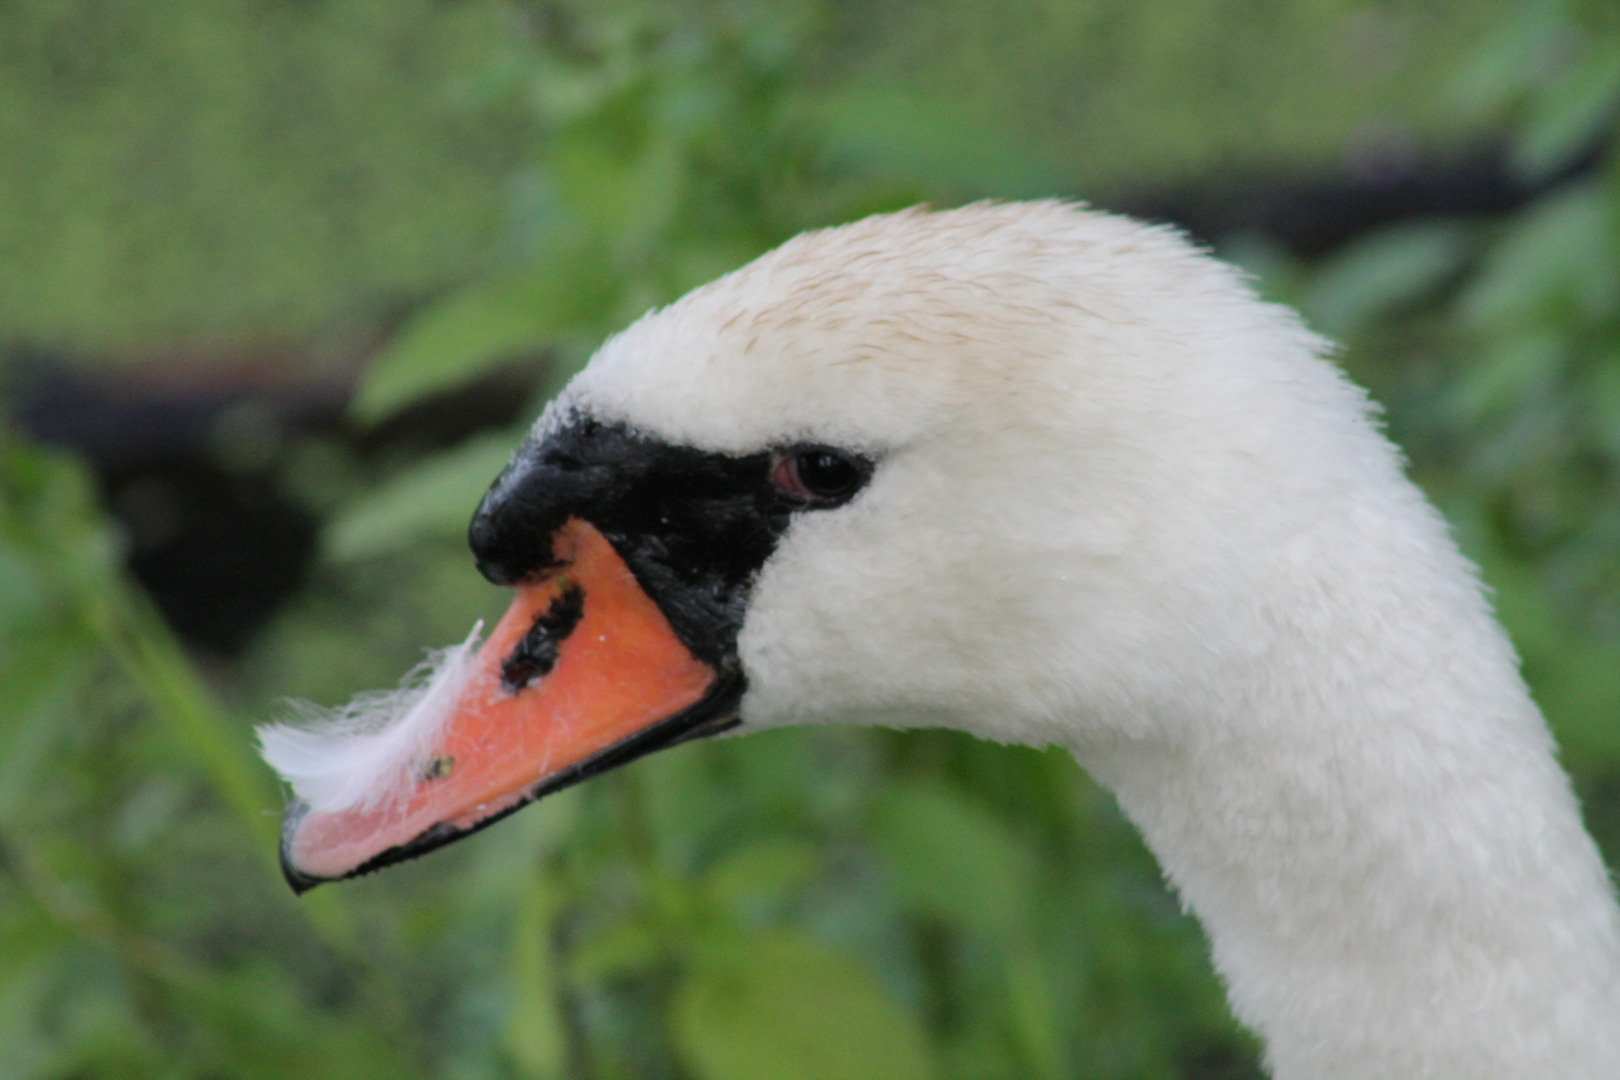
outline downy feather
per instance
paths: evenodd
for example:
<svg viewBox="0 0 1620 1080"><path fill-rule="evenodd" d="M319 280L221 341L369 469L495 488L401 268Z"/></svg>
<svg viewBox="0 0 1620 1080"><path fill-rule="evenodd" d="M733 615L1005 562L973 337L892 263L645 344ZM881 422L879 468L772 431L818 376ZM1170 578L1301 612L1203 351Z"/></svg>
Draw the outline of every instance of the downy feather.
<svg viewBox="0 0 1620 1080"><path fill-rule="evenodd" d="M257 728L262 756L292 787L295 794L315 811L369 810L385 804L407 799L415 789L421 765L451 713L471 671L483 625L480 620L463 643L436 651L406 674L397 690L360 693L346 705L329 709L304 701L290 701L297 722L266 725Z"/></svg>

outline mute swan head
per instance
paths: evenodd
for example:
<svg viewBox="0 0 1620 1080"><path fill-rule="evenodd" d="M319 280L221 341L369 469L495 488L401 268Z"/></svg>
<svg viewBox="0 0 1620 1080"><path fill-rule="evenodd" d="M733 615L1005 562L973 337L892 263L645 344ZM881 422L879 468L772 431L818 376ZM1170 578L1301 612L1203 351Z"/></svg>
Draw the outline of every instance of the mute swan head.
<svg viewBox="0 0 1620 1080"><path fill-rule="evenodd" d="M518 588L518 601L481 650L456 649L427 685L363 718L316 731L265 730L265 752L301 796L290 812L283 857L295 887L372 868L446 842L556 788L673 741L726 729L827 722L950 726L1000 741L1064 746L1115 792L1206 929L1237 1014L1263 1034L1276 1077L1620 1077L1620 922L1604 870L1474 575L1376 427L1370 406L1290 312L1258 301L1236 273L1167 232L1057 202L893 214L803 236L636 323L609 341L539 420L474 517L470 540L486 576Z"/></svg>
<svg viewBox="0 0 1620 1080"><path fill-rule="evenodd" d="M748 681L740 712L745 726L853 719L956 727L1003 741L1070 744L1085 736L1178 737L1185 723L1242 724L1249 718L1184 706L1229 684L1231 664L1252 664L1279 629L1265 601L1290 558L1314 533L1330 550L1351 541L1332 511L1363 490L1362 512L1378 514L1384 497L1415 508L1389 446L1370 430L1366 398L1342 377L1289 311L1257 303L1233 270L1194 251L1172 233L1054 203L894 215L800 238L616 336L538 424L540 435L581 413L624 424L670 443L735 456L798 446L834 448L872 462L871 479L843 506L797 513L754 580L737 646ZM1390 559L1451 557L1435 551L1388 552Z"/></svg>

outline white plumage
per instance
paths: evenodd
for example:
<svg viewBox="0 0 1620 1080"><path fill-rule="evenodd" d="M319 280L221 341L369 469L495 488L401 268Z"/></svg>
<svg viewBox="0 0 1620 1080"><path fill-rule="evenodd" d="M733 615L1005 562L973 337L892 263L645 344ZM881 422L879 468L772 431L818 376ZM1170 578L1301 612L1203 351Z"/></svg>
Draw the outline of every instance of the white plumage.
<svg viewBox="0 0 1620 1080"><path fill-rule="evenodd" d="M1291 312L1258 301L1237 274L1166 231L1059 203L1032 203L896 214L804 236L644 319L609 341L538 425L576 408L700 449L745 453L806 441L858 449L878 462L871 484L846 508L797 518L758 577L741 636L745 729L813 721L952 726L1000 741L1063 745L1115 793L1208 933L1235 1012L1264 1036L1277 1079L1613 1080L1620 1075L1620 921L1607 875L1475 576L1375 425L1371 408Z"/></svg>
<svg viewBox="0 0 1620 1080"><path fill-rule="evenodd" d="M1237 274L1164 230L1050 201L894 214L804 236L640 321L608 342L537 424L539 435L578 412L698 449L745 454L809 443L848 448L876 462L870 482L844 507L798 514L754 581L737 646L744 671L743 730L822 721L951 726L999 741L1063 746L1116 795L1207 932L1236 1014L1263 1036L1276 1080L1617 1080L1620 1076L1620 918L1609 879L1476 576L1375 425L1373 409L1290 311L1260 302ZM274 727L264 734L266 754L317 810L367 804L375 789L414 788L420 757L468 663L470 640L420 690L345 714L321 735Z"/></svg>
<svg viewBox="0 0 1620 1080"><path fill-rule="evenodd" d="M436 651L409 672L396 690L361 694L340 709L324 709L306 702L293 702L298 722L263 725L257 729L261 755L312 811L329 813L353 809L366 810L405 800L416 790L432 746L466 685L482 631L481 621L461 644Z"/></svg>

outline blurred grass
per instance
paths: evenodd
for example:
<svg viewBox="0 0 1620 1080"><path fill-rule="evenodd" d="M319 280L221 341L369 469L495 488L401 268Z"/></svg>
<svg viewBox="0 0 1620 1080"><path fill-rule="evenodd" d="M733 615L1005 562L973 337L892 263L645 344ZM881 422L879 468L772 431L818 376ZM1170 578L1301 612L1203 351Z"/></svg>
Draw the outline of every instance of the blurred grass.
<svg viewBox="0 0 1620 1080"><path fill-rule="evenodd" d="M146 352L179 339L296 339L335 323L438 291L487 265L498 237L518 246L532 220L519 170L540 130L523 100L498 95L533 43L587 11L629 26L637 9L695 25L726 19L725 3L513 3L500 0L242 0L197 6L162 0L32 0L0 6L0 339L77 351ZM1508 0L1307 0L1260 6L1223 0L1022 0L1000 4L882 0L864 4L780 3L776 39L794 50L793 107L822 114L835 163L876 172L915 199L1108 193L1145 184L1166 185L1241 166L1331 166L1389 143L1444 144L1472 128L1440 94L1452 71L1508 7ZM525 92L582 101L571 56ZM687 275L696 281L741 258L741 249Z"/></svg>
<svg viewBox="0 0 1620 1080"><path fill-rule="evenodd" d="M1111 801L1062 754L993 746L944 732L784 731L684 747L560 796L433 857L293 902L274 870L277 797L250 751L249 727L289 694L329 702L384 684L500 606L457 535L510 434L492 433L424 458L359 459L327 434L298 440L273 463L278 482L324 518L323 556L306 587L237 661L187 658L120 570L120 544L81 465L6 437L0 458L0 1077L638 1077L1232 1078L1258 1075L1255 1046L1228 1017L1200 935ZM1555 171L1615 127L1615 27L1555 4L1119 3L918 4L374 3L363 0L199 6L35 2L0 8L0 125L0 315L4 336L64 348L137 348L175 336L294 334L431 292L361 381L352 422L360 429L504 363L539 363L542 397L612 328L805 227L912 201L1176 182L1222 165L1354 159L1362 139L1446 140L1483 127L1511 131L1526 176ZM1405 223L1308 266L1250 236L1224 242L1267 291L1347 341L1344 364L1387 405L1390 429L1488 577L1612 864L1620 852L1620 588L1616 470L1620 457L1620 178L1611 163L1508 219Z"/></svg>
<svg viewBox="0 0 1620 1080"><path fill-rule="evenodd" d="M433 290L474 268L500 227L502 185L526 132L521 115L455 107L457 87L508 46L512 11L504 3L385 0L190 4L151 0L37 0L0 6L0 299L0 339L74 350L130 351L168 345L178 338L299 338L336 321Z"/></svg>
<svg viewBox="0 0 1620 1080"><path fill-rule="evenodd" d="M1011 198L1052 192L1019 182L1039 172L1090 198L1199 181L1213 174L1263 173L1284 162L1292 169L1339 169L1389 150L1409 153L1454 144L1480 129L1446 100L1453 74L1515 7L1510 0L1436 0L1371 4L1342 0L1249 4L1218 0L977 3L973 0L877 0L845 8L834 75L850 135L878 145L896 139L896 116L863 109L865 91L947 126L973 126L987 142L986 150L968 147L971 163L1005 148L988 170L971 167L955 199L989 189ZM955 146L907 160L913 142L903 132L886 156L912 173L951 174Z"/></svg>

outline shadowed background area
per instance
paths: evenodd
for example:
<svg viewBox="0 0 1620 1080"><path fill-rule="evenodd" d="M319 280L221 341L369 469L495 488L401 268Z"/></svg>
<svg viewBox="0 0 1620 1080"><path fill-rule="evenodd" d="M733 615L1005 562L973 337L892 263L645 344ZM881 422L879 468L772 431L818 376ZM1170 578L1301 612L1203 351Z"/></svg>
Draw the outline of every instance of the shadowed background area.
<svg viewBox="0 0 1620 1080"><path fill-rule="evenodd" d="M1509 0L1015 0L722 2L437 0L15 0L0 18L0 1077L379 1077L781 1080L1259 1078L1256 1046L1229 1017L1200 936L1113 803L1062 754L993 746L943 732L791 731L682 747L558 796L430 859L293 900L274 864L280 791L253 753L251 730L293 696L331 705L383 685L505 606L465 550L466 520L527 423L608 332L802 230L916 203L1056 195L1175 224L1253 273L1258 287L1345 344L1342 364L1385 405L1389 431L1489 582L1612 867L1620 858L1620 175L1620 22L1608 4Z"/></svg>

